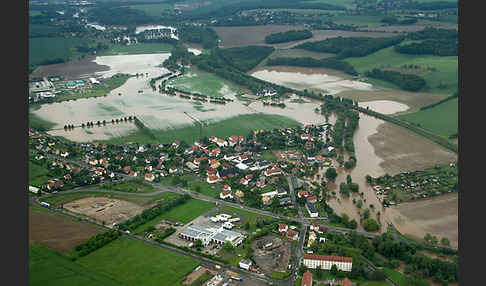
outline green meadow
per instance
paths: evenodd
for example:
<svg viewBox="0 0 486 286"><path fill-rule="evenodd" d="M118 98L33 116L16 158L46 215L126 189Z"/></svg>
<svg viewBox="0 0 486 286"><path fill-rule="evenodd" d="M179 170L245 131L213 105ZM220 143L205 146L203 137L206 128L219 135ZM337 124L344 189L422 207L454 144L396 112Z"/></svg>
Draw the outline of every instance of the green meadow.
<svg viewBox="0 0 486 286"><path fill-rule="evenodd" d="M435 71L429 71L422 75L421 75L425 80L429 88L423 91L434 93L438 93L451 94L458 89L458 56L452 56L414 55L402 54L394 51L394 47L390 47L378 51L365 57L357 57L344 59L348 62L361 74L374 68L380 68L381 66L400 67L403 65L417 65L424 68L427 67L435 68ZM442 88L438 86L442 84L446 86Z"/></svg>
<svg viewBox="0 0 486 286"><path fill-rule="evenodd" d="M419 124L423 128L428 130L438 135L446 137L458 133L458 99L456 98L451 100L447 101L429 109L424 110L414 113L406 114L397 116L398 118L412 123Z"/></svg>
<svg viewBox="0 0 486 286"><path fill-rule="evenodd" d="M90 269L103 274L120 283L126 285L162 285L179 285L187 274L188 274L201 263L192 258L172 252L162 248L155 247L146 243L133 239L125 237L120 237L114 241L95 251L86 256L80 258L75 262Z"/></svg>

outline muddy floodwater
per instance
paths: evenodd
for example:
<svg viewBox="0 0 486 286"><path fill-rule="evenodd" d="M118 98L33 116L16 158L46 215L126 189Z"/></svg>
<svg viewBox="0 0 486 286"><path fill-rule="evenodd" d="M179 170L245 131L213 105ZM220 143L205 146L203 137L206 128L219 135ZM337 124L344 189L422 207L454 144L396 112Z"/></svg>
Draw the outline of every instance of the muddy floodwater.
<svg viewBox="0 0 486 286"><path fill-rule="evenodd" d="M299 90L310 89L317 90L323 93L330 94L335 94L347 90L360 90L369 91L373 90L372 85L364 82L353 80L328 73L316 73L308 74L299 69L291 68L287 71L282 70L282 68L278 69L265 67L264 69L258 70L251 73L251 75L259 79Z"/></svg>
<svg viewBox="0 0 486 286"><path fill-rule="evenodd" d="M355 156L357 157L357 164L354 169L348 170L339 167L338 163L334 160L332 165L338 170L338 176L335 182L328 184L330 192L335 191L336 195L327 202L339 216L345 212L350 218L360 222L360 215L366 208L370 208L370 216L380 221L383 227L381 231L386 231L388 223L392 223L401 233L415 237L421 238L424 231L439 236L441 232L447 232L451 241L457 238L457 223L451 225L450 221L457 218L457 207L449 208L450 217L446 220L436 219L441 216L435 216L433 211L428 213L429 217L422 220L418 216L412 220L407 218L408 213L401 213L402 208L383 208L380 201L371 187L366 181L366 174L375 177L387 174L394 174L407 171L418 170L432 167L438 164L447 164L456 160L458 155L406 129L361 113L359 125L354 135ZM361 104L383 113L390 114L407 110L406 105L391 101L369 101ZM363 192L363 198L358 194L352 193L347 197L339 194L339 184L346 181L347 174L350 174L354 183L359 183L359 192ZM312 180L319 183L328 167L324 167L319 170L319 180L315 176ZM360 210L353 202L353 198L357 202L362 199L363 205ZM428 226L432 220L435 227ZM401 217L400 224L395 221ZM363 230L361 226L357 226L359 230ZM382 215L377 216L378 210ZM329 121L334 123L334 118ZM346 161L349 156L345 156Z"/></svg>
<svg viewBox="0 0 486 286"><path fill-rule="evenodd" d="M387 115L403 112L408 110L410 108L405 104L388 100L374 100L376 101L359 102L359 106L364 108L368 108L371 110Z"/></svg>

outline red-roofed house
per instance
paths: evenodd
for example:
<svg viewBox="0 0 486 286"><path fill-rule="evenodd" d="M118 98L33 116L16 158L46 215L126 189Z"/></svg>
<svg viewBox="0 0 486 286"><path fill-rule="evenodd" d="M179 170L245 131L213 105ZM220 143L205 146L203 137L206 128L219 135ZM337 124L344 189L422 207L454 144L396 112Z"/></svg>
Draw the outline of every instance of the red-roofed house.
<svg viewBox="0 0 486 286"><path fill-rule="evenodd" d="M307 202L313 203L317 202L317 196L313 195L315 196L310 196L306 198Z"/></svg>
<svg viewBox="0 0 486 286"><path fill-rule="evenodd" d="M70 174L66 174L65 176L64 174L64 179L69 180L71 179L71 175Z"/></svg>
<svg viewBox="0 0 486 286"><path fill-rule="evenodd" d="M312 273L308 270L303 274L301 286L312 286Z"/></svg>
<svg viewBox="0 0 486 286"><path fill-rule="evenodd" d="M309 194L307 190L302 190L298 192L298 196L299 198L303 197L307 197Z"/></svg>
<svg viewBox="0 0 486 286"><path fill-rule="evenodd" d="M315 269L318 267L325 270L331 270L332 265L336 265L337 269L342 271L346 271L350 272L352 269L352 257L331 256L327 256L312 254L304 254L303 264L308 268Z"/></svg>
<svg viewBox="0 0 486 286"><path fill-rule="evenodd" d="M175 165L173 166L169 169L169 172L170 174L175 173L179 170L178 169Z"/></svg>
<svg viewBox="0 0 486 286"><path fill-rule="evenodd" d="M280 233L285 232L285 234L288 230L288 225L284 224L279 224L279 231Z"/></svg>
<svg viewBox="0 0 486 286"><path fill-rule="evenodd" d="M245 179L246 178L241 178L240 183L246 186L249 184L249 180Z"/></svg>
<svg viewBox="0 0 486 286"><path fill-rule="evenodd" d="M247 174L245 178L248 180L251 180L253 178L253 174Z"/></svg>
<svg viewBox="0 0 486 286"><path fill-rule="evenodd" d="M262 188L264 188L266 185L265 180L259 180L258 182L257 180L256 186Z"/></svg>
<svg viewBox="0 0 486 286"><path fill-rule="evenodd" d="M123 170L125 173L129 173L131 169L131 167L129 166L125 166L123 169Z"/></svg>
<svg viewBox="0 0 486 286"><path fill-rule="evenodd" d="M298 239L298 232L297 232L293 230L288 230L286 236L291 239L296 240Z"/></svg>
<svg viewBox="0 0 486 286"><path fill-rule="evenodd" d="M178 148L180 144L179 141L178 142L177 140L173 142L171 146L173 148Z"/></svg>
<svg viewBox="0 0 486 286"><path fill-rule="evenodd" d="M216 148L212 150L209 154L209 156L217 156L215 157L219 156L220 152L220 148Z"/></svg>
<svg viewBox="0 0 486 286"><path fill-rule="evenodd" d="M231 191L232 190L230 186L226 184L225 184L223 188L224 191Z"/></svg>
<svg viewBox="0 0 486 286"><path fill-rule="evenodd" d="M145 179L146 180L152 182L155 178L155 176L151 173L147 173L144 175Z"/></svg>
<svg viewBox="0 0 486 286"><path fill-rule="evenodd" d="M209 175L207 178L207 183L211 184L214 183L218 182L219 178L218 176L214 175Z"/></svg>
<svg viewBox="0 0 486 286"><path fill-rule="evenodd" d="M311 134L301 134L301 136L300 136L302 140L309 140L311 136L309 135Z"/></svg>
<svg viewBox="0 0 486 286"><path fill-rule="evenodd" d="M232 191L230 190L226 191L222 191L220 194L220 198L223 199L229 198L231 199L233 198Z"/></svg>
<svg viewBox="0 0 486 286"><path fill-rule="evenodd" d="M267 169L265 172L265 176L269 176L278 175L282 173L280 168L270 168L272 169Z"/></svg>
<svg viewBox="0 0 486 286"><path fill-rule="evenodd" d="M342 282L341 285L342 286L351 286L351 281L346 277L345 277Z"/></svg>

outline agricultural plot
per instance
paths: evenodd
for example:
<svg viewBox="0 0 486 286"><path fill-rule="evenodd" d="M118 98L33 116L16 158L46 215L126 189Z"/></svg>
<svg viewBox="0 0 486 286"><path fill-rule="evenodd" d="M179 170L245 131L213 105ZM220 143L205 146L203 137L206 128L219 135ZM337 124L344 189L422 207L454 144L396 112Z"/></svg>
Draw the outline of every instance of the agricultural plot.
<svg viewBox="0 0 486 286"><path fill-rule="evenodd" d="M150 4L140 5L128 6L132 9L140 10L144 12L149 16L154 17L158 17L162 16L162 13L167 10L169 10L173 7L169 4L162 3L158 3L156 4Z"/></svg>
<svg viewBox="0 0 486 286"><path fill-rule="evenodd" d="M178 285L184 278L189 273L201 263L194 259L160 248L156 247L140 241L125 237L121 237L116 240L101 248L77 260L77 263L103 274L120 283L128 285L161 285L161 280L166 285Z"/></svg>
<svg viewBox="0 0 486 286"><path fill-rule="evenodd" d="M440 104L432 108L424 110L414 113L401 115L397 116L398 118L418 125L438 135L446 137L458 133L458 99L456 98Z"/></svg>
<svg viewBox="0 0 486 286"><path fill-rule="evenodd" d="M126 46L128 45L123 45L113 44L109 46L108 50L104 50L98 55L101 56L122 55L133 54L141 54L160 53L164 53L173 51L173 46L169 44L165 43L139 43Z"/></svg>
<svg viewBox="0 0 486 286"><path fill-rule="evenodd" d="M395 51L393 46L378 51L374 53L364 57L348 58L344 60L348 61L361 74L374 68L387 67L395 67L399 68L405 65L415 65L423 68L427 67L435 69L434 71L430 71L422 75L425 80L428 87L427 92L451 94L458 89L458 56L450 56L416 55L401 54Z"/></svg>
<svg viewBox="0 0 486 286"><path fill-rule="evenodd" d="M152 186L146 183L141 179L133 179L135 180L131 180L113 183L112 184L104 185L103 188L106 189L117 191L133 193L151 193L156 191L155 187Z"/></svg>
<svg viewBox="0 0 486 286"><path fill-rule="evenodd" d="M42 243L50 248L60 252L68 252L74 249L75 246L86 241L97 234L103 233L102 230L85 223L75 221L71 218L53 213L45 210L37 210L29 207L29 243Z"/></svg>
<svg viewBox="0 0 486 286"><path fill-rule="evenodd" d="M37 38L29 38L29 64L34 65L45 64L52 60L59 59L66 61L73 58L75 45L76 46L89 42L89 40L85 38L66 38L56 37L50 38L41 37Z"/></svg>
<svg viewBox="0 0 486 286"><path fill-rule="evenodd" d="M119 285L119 282L103 274L99 273L77 263L73 262L66 257L40 244L29 244L29 285L36 286L46 285L59 286L67 285L80 286L89 285L98 286L112 286Z"/></svg>

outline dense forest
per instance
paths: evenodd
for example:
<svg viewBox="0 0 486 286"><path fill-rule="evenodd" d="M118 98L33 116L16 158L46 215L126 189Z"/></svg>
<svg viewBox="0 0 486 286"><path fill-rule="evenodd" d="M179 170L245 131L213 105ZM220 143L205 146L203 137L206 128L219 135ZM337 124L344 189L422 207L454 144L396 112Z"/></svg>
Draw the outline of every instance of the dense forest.
<svg viewBox="0 0 486 286"><path fill-rule="evenodd" d="M322 41L312 42L307 42L297 46L297 48L318 52L333 53L337 54L337 58L356 57L360 57L368 55L384 48L398 44L403 40L403 37L397 36L398 37L384 38L351 37L347 38L339 37L326 39Z"/></svg>
<svg viewBox="0 0 486 286"><path fill-rule="evenodd" d="M266 63L266 65L271 66L283 65L288 66L314 67L330 68L342 71L348 74L356 76L358 73L351 64L345 61L334 58L314 59L316 58L306 57L293 58L285 57L279 57L277 58L269 59Z"/></svg>
<svg viewBox="0 0 486 286"><path fill-rule="evenodd" d="M88 11L88 20L96 22L106 25L120 25L127 26L140 25L150 23L154 21L154 19L141 10L132 9L123 7L112 7L101 5Z"/></svg>
<svg viewBox="0 0 486 286"><path fill-rule="evenodd" d="M400 87L401 89L409 91L418 91L424 88L426 84L425 80L417 75L411 74L403 74L397 71L381 70L376 68L371 71L365 73L366 76L386 81L390 82Z"/></svg>
<svg viewBox="0 0 486 286"><path fill-rule="evenodd" d="M210 49L217 46L217 36L216 32L212 29L208 27L204 27L191 25L184 25L179 28L179 33L181 36L181 40L186 41L192 43L197 43L202 44L205 49Z"/></svg>
<svg viewBox="0 0 486 286"><path fill-rule="evenodd" d="M213 51L221 58L224 59L228 64L241 71L246 72L250 70L260 63L264 59L274 51L274 47L256 46L248 46L244 47L239 47L224 49L217 49Z"/></svg>
<svg viewBox="0 0 486 286"><path fill-rule="evenodd" d="M299 40L307 39L312 37L313 35L311 31L307 30L289 30L291 31L282 32L268 35L264 38L266 43L271 44L281 43Z"/></svg>
<svg viewBox="0 0 486 286"><path fill-rule="evenodd" d="M420 42L416 42L402 45L395 46L395 50L400 53L407 54L427 54L441 56L458 56L458 39L428 39Z"/></svg>
<svg viewBox="0 0 486 286"><path fill-rule="evenodd" d="M438 39L457 39L458 37L458 31L454 29L439 29L431 27L427 27L420 31L409 33L406 38L412 40Z"/></svg>

